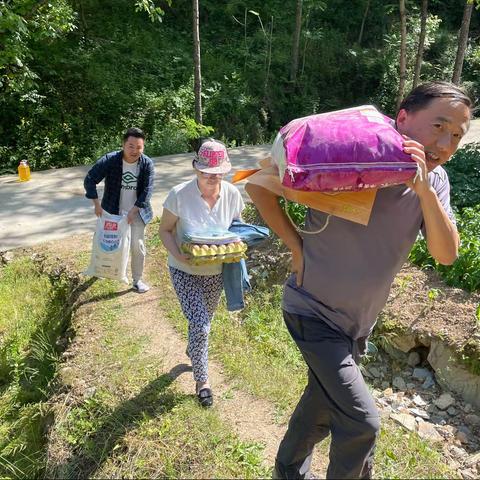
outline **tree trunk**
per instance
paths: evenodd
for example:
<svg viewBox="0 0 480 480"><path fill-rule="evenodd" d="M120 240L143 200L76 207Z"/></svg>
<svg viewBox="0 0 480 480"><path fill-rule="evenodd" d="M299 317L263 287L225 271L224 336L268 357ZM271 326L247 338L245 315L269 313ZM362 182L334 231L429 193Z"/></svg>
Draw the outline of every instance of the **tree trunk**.
<svg viewBox="0 0 480 480"><path fill-rule="evenodd" d="M414 88L418 85L420 78L421 69L423 58L424 46L426 35L426 27L428 12L428 0L422 0L421 13L421 26L417 53L415 67L414 71L413 88Z"/></svg>
<svg viewBox="0 0 480 480"><path fill-rule="evenodd" d="M470 22L471 17L473 8L473 4L467 2L465 5L464 10L461 27L459 32L458 41L458 45L453 74L452 79L453 84L459 84L461 78L463 63L467 46L468 41L468 37Z"/></svg>
<svg viewBox="0 0 480 480"><path fill-rule="evenodd" d="M198 124L202 124L202 111L201 88L201 61L200 46L199 23L199 5L198 0L193 0L193 32L194 54L193 52L194 60L194 85L195 107L195 120Z"/></svg>
<svg viewBox="0 0 480 480"><path fill-rule="evenodd" d="M406 40L407 34L406 25L406 21L405 0L399 0L400 25L401 31L400 55L399 78L399 85L397 101L397 110L400 105L402 101L404 95L406 75Z"/></svg>
<svg viewBox="0 0 480 480"><path fill-rule="evenodd" d="M296 18L294 35L293 40L290 80L294 83L296 82L297 73L298 69L299 51L300 40L302 20L302 10L303 0L297 0L296 7Z"/></svg>
<svg viewBox="0 0 480 480"><path fill-rule="evenodd" d="M358 39L357 42L360 47L363 38L364 28L370 5L370 0L367 0L367 1L364 13L361 24L361 26Z"/></svg>
<svg viewBox="0 0 480 480"><path fill-rule="evenodd" d="M264 88L265 95L268 87L271 66L272 50L273 28L274 17L272 15L270 25L269 34L267 38L267 51L266 66L266 70Z"/></svg>

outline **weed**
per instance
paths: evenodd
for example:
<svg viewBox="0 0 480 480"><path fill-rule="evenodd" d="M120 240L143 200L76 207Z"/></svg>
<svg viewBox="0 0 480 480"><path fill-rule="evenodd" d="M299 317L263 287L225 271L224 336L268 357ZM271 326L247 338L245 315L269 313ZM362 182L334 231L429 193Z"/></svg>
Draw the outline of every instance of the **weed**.
<svg viewBox="0 0 480 480"><path fill-rule="evenodd" d="M432 288L428 290L427 295L430 302L432 303L438 298L441 293L442 292L438 289L436 288Z"/></svg>

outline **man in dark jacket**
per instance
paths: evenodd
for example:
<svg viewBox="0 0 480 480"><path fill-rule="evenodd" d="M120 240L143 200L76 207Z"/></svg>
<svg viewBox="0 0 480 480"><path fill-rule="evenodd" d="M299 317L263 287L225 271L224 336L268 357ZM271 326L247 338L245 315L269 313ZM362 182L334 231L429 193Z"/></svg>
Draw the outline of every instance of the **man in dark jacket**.
<svg viewBox="0 0 480 480"><path fill-rule="evenodd" d="M133 281L133 287L138 293L143 293L149 290L149 286L142 281L146 252L144 237L145 225L153 218L153 214L150 202L153 190L154 174L154 166L152 160L147 156L143 154L145 136L142 130L135 128L128 128L123 137L123 149L108 153L99 159L86 175L84 182L87 198L92 199L96 216L101 216L103 210L111 214L117 215L126 214L128 222L131 226L131 266ZM105 188L101 203L99 202L96 185L105 179Z"/></svg>

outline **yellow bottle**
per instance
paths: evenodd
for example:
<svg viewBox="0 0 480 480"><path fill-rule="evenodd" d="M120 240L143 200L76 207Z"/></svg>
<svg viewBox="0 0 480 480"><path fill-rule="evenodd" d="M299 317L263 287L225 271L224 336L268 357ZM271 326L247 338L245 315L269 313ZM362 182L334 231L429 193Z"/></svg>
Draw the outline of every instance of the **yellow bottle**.
<svg viewBox="0 0 480 480"><path fill-rule="evenodd" d="M22 181L21 182L30 180L31 173L30 172L30 168L26 160L22 160L19 165L18 167L18 171L19 181Z"/></svg>

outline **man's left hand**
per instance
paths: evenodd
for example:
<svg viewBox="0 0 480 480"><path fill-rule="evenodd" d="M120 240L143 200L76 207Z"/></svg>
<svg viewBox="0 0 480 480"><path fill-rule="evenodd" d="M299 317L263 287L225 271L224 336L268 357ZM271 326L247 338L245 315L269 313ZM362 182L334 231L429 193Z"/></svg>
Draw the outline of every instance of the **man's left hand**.
<svg viewBox="0 0 480 480"><path fill-rule="evenodd" d="M411 139L405 135L402 135L404 139L403 145L405 153L410 154L413 160L415 160L419 167L419 171L414 179L406 181L406 185L415 192L418 196L422 196L426 192L430 191L431 186L428 177L428 169L427 169L425 153L423 145Z"/></svg>

